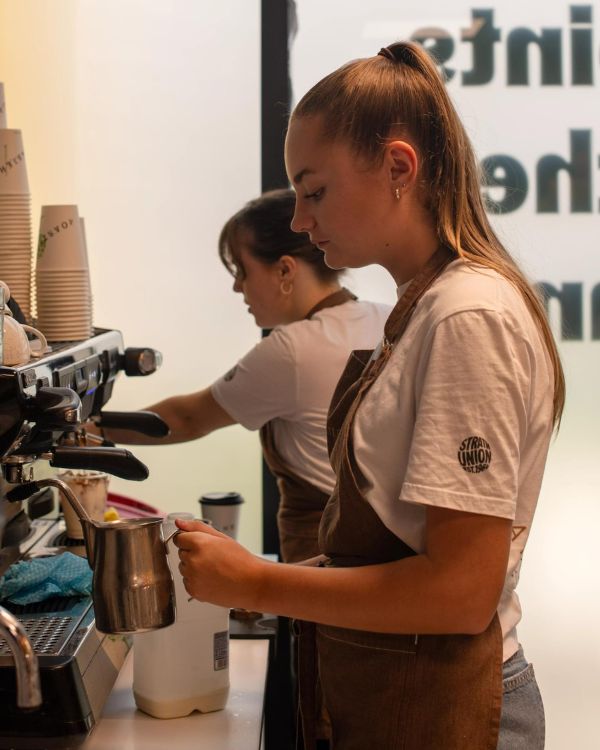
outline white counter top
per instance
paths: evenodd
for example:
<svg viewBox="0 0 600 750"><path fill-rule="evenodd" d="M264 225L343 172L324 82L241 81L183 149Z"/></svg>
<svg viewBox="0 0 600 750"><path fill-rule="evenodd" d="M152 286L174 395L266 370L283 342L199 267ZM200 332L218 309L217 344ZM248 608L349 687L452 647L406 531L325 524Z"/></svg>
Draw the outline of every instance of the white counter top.
<svg viewBox="0 0 600 750"><path fill-rule="evenodd" d="M227 705L223 710L205 714L195 712L188 717L163 720L150 717L136 708L132 690L133 668L133 654L130 652L104 708L101 720L83 746L82 750L188 750L195 747L210 750L258 750L261 746L263 707L268 661L269 643L267 639L244 640L230 640L230 692Z"/></svg>

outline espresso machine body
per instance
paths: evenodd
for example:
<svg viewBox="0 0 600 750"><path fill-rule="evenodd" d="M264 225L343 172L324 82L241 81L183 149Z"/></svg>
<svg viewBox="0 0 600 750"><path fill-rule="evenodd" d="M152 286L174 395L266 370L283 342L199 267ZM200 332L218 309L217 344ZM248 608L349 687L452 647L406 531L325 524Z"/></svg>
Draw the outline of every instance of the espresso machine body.
<svg viewBox="0 0 600 750"><path fill-rule="evenodd" d="M36 493L25 502L6 499L20 484L35 481L34 472L49 472L48 466L100 470L139 481L147 476L147 470L130 452L105 444L97 437L90 447L80 424L94 417L151 434L165 434L167 428L155 415L102 412L121 369L129 375L149 375L160 363L160 354L149 349L125 349L120 331L96 329L93 337L84 341L54 345L52 352L23 366L0 368L0 464L3 476L0 480L0 576L17 560L63 553L67 542L62 519L55 514L47 515L56 506L51 488ZM96 629L91 597L55 597L40 603L20 606L0 601L1 605L17 617L32 644L39 663L42 705L25 711L16 706L15 662L5 640L0 639L0 748L75 748L96 723L132 642L128 636L106 636Z"/></svg>

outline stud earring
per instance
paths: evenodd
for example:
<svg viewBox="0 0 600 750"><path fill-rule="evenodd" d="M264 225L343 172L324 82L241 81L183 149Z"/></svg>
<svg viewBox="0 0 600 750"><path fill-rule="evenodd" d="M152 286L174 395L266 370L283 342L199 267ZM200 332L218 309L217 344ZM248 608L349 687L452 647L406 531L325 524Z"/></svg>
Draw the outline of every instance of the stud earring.
<svg viewBox="0 0 600 750"><path fill-rule="evenodd" d="M395 189L395 197L398 202L400 199L400 190L397 186Z"/></svg>

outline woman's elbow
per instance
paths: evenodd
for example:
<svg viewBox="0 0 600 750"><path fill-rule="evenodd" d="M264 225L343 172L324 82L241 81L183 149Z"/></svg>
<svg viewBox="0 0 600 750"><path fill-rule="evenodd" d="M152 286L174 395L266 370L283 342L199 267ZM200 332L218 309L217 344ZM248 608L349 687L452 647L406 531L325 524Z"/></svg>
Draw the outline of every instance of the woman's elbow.
<svg viewBox="0 0 600 750"><path fill-rule="evenodd" d="M500 596L483 596L481 594L470 598L469 604L465 606L463 614L464 620L464 633L470 635L478 635L486 631L494 618L496 614Z"/></svg>

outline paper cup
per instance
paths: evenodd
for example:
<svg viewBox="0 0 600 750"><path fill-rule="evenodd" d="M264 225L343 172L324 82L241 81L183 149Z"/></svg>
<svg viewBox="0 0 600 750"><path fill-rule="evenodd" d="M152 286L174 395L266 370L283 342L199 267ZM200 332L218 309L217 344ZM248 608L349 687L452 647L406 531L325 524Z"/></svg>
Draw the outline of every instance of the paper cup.
<svg viewBox="0 0 600 750"><path fill-rule="evenodd" d="M22 134L20 130L0 129L0 195L29 195L29 188Z"/></svg>
<svg viewBox="0 0 600 750"><path fill-rule="evenodd" d="M60 472L58 477L69 486L92 520L103 521L108 492L109 475L101 472L89 471L76 472L72 471ZM83 534L79 518L69 503L61 494L60 500L65 520L67 536L73 539L83 539Z"/></svg>
<svg viewBox="0 0 600 750"><path fill-rule="evenodd" d="M56 205L54 206L42 206L38 243L36 273L41 273L47 270L85 270L89 268L77 205Z"/></svg>
<svg viewBox="0 0 600 750"><path fill-rule="evenodd" d="M244 501L239 493L233 492L213 492L204 494L199 499L202 519L210 521L215 528L236 540L238 531L240 509L241 505Z"/></svg>

